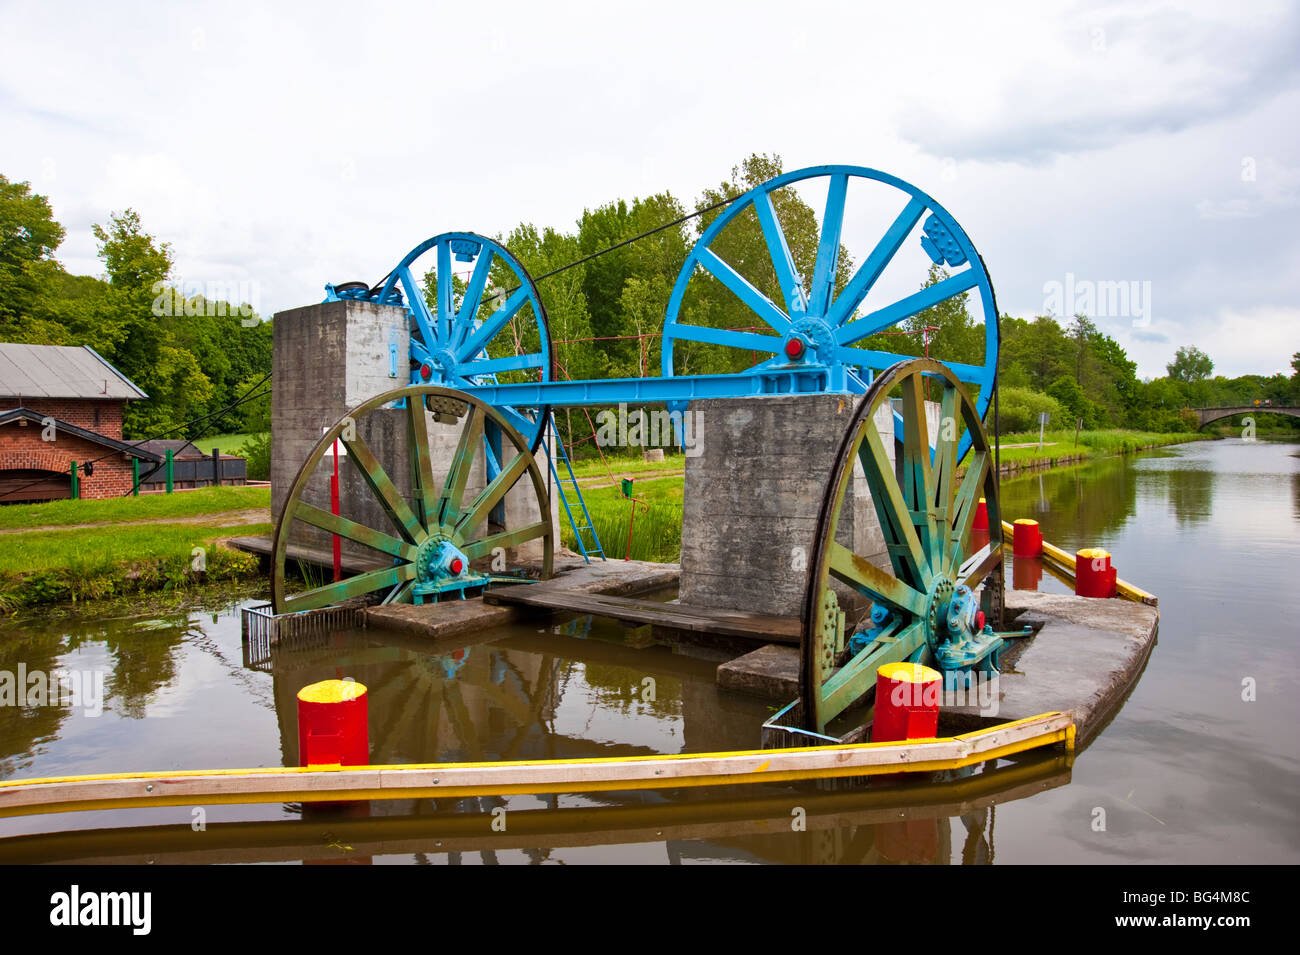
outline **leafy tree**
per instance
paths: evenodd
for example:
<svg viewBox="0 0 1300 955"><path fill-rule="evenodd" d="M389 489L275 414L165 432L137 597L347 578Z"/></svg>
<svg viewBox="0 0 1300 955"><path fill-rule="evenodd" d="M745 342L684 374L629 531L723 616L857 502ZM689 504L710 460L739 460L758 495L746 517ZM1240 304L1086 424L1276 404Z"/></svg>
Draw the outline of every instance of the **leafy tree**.
<svg viewBox="0 0 1300 955"><path fill-rule="evenodd" d="M63 227L54 220L47 197L32 193L28 182L13 182L0 174L0 335L7 341L39 342L41 336L58 337L57 327L51 328L48 322L48 300L62 270L52 257L65 235Z"/></svg>
<svg viewBox="0 0 1300 955"><path fill-rule="evenodd" d="M752 208L747 208L733 218L713 240L709 248L777 306L785 310L786 294L779 286L761 225ZM772 330L714 276L697 272L689 286L681 309L687 323L772 335ZM770 192L775 215L785 236L797 274L802 276L806 291L813 275L820 238L817 214L793 188L787 187ZM674 349L678 373L700 373L737 372L772 356L767 353L756 353L719 346L681 342ZM695 206L698 211L739 195L783 173L781 157L754 153L732 170L730 179L704 191ZM854 262L848 250L841 245L837 260L833 294L840 292L852 275ZM725 210L725 206L697 218L697 236L701 236Z"/></svg>
<svg viewBox="0 0 1300 955"><path fill-rule="evenodd" d="M1033 431L1038 429L1039 414L1045 412L1050 415L1049 427L1062 428L1071 426L1073 422L1068 418L1069 414L1055 398L1030 389L999 384L999 425L1003 434Z"/></svg>
<svg viewBox="0 0 1300 955"><path fill-rule="evenodd" d="M1177 350L1174 360L1167 365L1167 371L1171 379L1187 383L1199 382L1208 378L1213 370L1213 363L1208 355L1195 346L1180 346Z"/></svg>
<svg viewBox="0 0 1300 955"><path fill-rule="evenodd" d="M630 204L620 199L592 210L585 210L578 224L578 250L581 256L605 253L583 264L583 286L593 335L608 339L600 345L610 362L610 375L624 377L640 376L644 346L649 348L648 367L657 368L659 361L659 339L634 340L625 336L659 334L673 284L688 254L688 233L684 225L670 227L606 253L611 247L670 223L686 215L681 202L667 191L644 199L634 198ZM643 310L635 319L625 311L624 290L632 277L647 283L637 301ZM646 322L646 314L659 313L656 322ZM645 293L653 294L653 299L644 300ZM640 332L633 330L639 322Z"/></svg>
<svg viewBox="0 0 1300 955"><path fill-rule="evenodd" d="M110 360L125 375L148 393L151 400L128 403L124 416L124 434L134 438L158 434L183 424L191 410L211 397L212 386L193 353L177 340L186 316L175 316L174 298L168 298L169 308L155 308L160 292L171 272L172 262L171 249L144 231L138 214L130 209L111 217L108 228L96 224L92 229L109 276L109 288L101 303L101 318L118 330Z"/></svg>
<svg viewBox="0 0 1300 955"><path fill-rule="evenodd" d="M1044 391L1062 375L1073 372L1073 362L1069 360L1069 347L1062 329L1054 319L1048 316L1039 316L1031 321L1019 320L1015 324L1002 322L1003 343L999 358L1001 366L1018 364L1034 389Z"/></svg>
<svg viewBox="0 0 1300 955"><path fill-rule="evenodd" d="M605 352L586 340L594 336L585 291L586 265L579 265L545 279L537 285L546 311L551 339L555 345L558 378L587 379L605 376L608 362ZM532 276L544 275L578 260L582 255L577 237L549 228L540 230L532 224L520 224L501 241Z"/></svg>

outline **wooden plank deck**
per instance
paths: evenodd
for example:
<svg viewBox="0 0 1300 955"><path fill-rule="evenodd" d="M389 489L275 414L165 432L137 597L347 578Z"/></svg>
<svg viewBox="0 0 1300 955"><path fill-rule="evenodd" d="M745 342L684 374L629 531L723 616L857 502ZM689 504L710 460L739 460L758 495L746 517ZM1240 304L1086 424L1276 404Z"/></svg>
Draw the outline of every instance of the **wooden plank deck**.
<svg viewBox="0 0 1300 955"><path fill-rule="evenodd" d="M333 565L332 550L289 544L285 556L290 560L331 570ZM273 557L273 538L264 536L241 536L229 538L225 543L232 548L268 559ZM344 573L349 576L392 566L391 560L374 557L356 556L344 552L341 556L341 566Z"/></svg>
<svg viewBox="0 0 1300 955"><path fill-rule="evenodd" d="M487 590L483 598L486 603L549 610L592 614L643 625L648 624L676 630L746 638L771 643L798 645L800 638L800 621L796 618L727 610L707 609L655 601L580 592L542 583Z"/></svg>

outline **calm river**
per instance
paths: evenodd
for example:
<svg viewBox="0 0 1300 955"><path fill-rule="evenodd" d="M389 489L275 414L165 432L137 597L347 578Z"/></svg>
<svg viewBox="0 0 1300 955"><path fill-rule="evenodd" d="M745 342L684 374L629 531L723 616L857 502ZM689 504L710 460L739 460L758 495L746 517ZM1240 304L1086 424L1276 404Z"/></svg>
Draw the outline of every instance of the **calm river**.
<svg viewBox="0 0 1300 955"><path fill-rule="evenodd" d="M1046 538L1068 550L1090 545L1109 548L1121 576L1161 597L1160 637L1141 681L1113 720L1071 766L1059 756L1032 756L924 786L882 785L840 791L773 788L383 802L330 808L294 805L182 807L0 819L0 861L413 863L1020 862L1144 863L1300 862L1300 830L1296 813L1300 667L1295 646L1300 618L1300 449L1290 444L1225 440L1193 444L1004 483L1004 515L1039 519ZM621 629L585 618L485 632L463 647L436 648L372 631L331 634L263 656L242 646L237 604L155 618L70 618L0 627L0 672L103 674L103 706L90 695L77 705L0 706L0 778L136 770L297 765L294 693L315 680L351 675L369 687L373 763L676 753L754 747L768 704L717 690L714 656L632 646ZM1043 589L1064 589L1047 577Z"/></svg>

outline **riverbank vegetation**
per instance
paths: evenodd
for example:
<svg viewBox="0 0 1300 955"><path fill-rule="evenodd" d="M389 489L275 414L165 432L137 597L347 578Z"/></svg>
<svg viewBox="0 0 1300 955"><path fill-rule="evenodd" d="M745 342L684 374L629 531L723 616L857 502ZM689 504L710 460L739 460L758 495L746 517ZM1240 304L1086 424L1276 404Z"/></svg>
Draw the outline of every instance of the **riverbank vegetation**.
<svg viewBox="0 0 1300 955"><path fill-rule="evenodd" d="M679 561L684 500L684 460L679 456L660 463L616 459L607 463L614 477L602 462L584 462L575 468L591 520L607 557L670 562ZM1000 453L1002 475L1071 466L1100 458L1123 455L1192 440L1205 440L1214 436L1112 430L1108 431L1080 431L1076 438L1074 431L1047 431L1040 449L1037 432L1005 435ZM639 502L629 536L633 503L623 494L621 478L632 478L632 495ZM574 533L565 515L561 514L562 541L576 552ZM582 516L574 505L574 518Z"/></svg>
<svg viewBox="0 0 1300 955"><path fill-rule="evenodd" d="M250 579L258 575L258 560L253 556L218 544L223 539L242 534L270 534L270 523L222 526L190 524L123 525L7 534L0 543L0 609L7 613L29 606L47 603L66 603L149 591L185 589L210 582Z"/></svg>
<svg viewBox="0 0 1300 955"><path fill-rule="evenodd" d="M222 487L160 495L98 500L57 501L0 508L0 610L7 613L26 607L159 591L185 590L215 582L259 579L257 558L223 546L219 542L232 536L270 534L268 487Z"/></svg>
<svg viewBox="0 0 1300 955"><path fill-rule="evenodd" d="M65 234L45 197L0 175L0 227L18 237L0 261L0 341L91 345L152 397L127 405L126 437L240 435L221 446L249 457L249 477L263 477L269 464L271 325L256 314L256 286L236 279L190 284L176 275L171 247L149 233L131 208L92 228L105 269L103 278L71 275L54 258ZM635 377L659 373L661 328L674 283L694 243L723 210L712 207L784 172L781 157L752 154L690 203L668 192L611 201L583 211L570 229L556 229L523 222L498 237L539 281L561 378ZM1088 314L1000 317L1001 428L1005 435L1035 429L1040 411L1050 414L1050 427L1178 433L1197 430L1188 408L1254 403L1300 405L1300 352L1290 359L1292 374L1215 376L1212 357L1191 345L1172 349L1165 375L1142 381L1121 345ZM984 356L984 326L972 318L970 293L938 304L859 344L868 349L978 364ZM781 302L757 217L740 217L727 228L726 253L746 278L773 301ZM746 306L717 282L691 282L680 307L692 322L724 328L750 327L756 319ZM819 245L816 213L794 190L781 190L773 199L798 271L810 275ZM758 358L754 353L686 342L678 346L678 374L741 372ZM596 456L587 415L577 408L557 413L560 434L578 457ZM1256 429L1300 433L1300 421L1260 415ZM848 249L841 249L836 278L838 292L856 267ZM925 284L942 281L948 274L936 265ZM494 285L508 288L512 277L493 273ZM432 300L436 281L426 275L426 296ZM1261 364L1277 367L1279 356L1261 356ZM698 211L690 221L659 228ZM222 410L249 394L253 400Z"/></svg>
<svg viewBox="0 0 1300 955"><path fill-rule="evenodd" d="M265 508L269 514L270 492L269 487L223 486L215 488L203 488L166 494L144 494L139 496L88 500L59 500L39 503L10 505L0 508L0 530L65 527L104 523L129 523L145 520L210 517L217 521L223 515Z"/></svg>

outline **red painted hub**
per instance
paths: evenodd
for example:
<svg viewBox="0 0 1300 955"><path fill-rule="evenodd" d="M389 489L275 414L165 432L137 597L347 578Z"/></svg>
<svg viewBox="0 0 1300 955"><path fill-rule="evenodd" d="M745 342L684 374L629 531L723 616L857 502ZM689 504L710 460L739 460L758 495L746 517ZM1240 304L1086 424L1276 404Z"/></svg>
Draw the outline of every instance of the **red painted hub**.
<svg viewBox="0 0 1300 955"><path fill-rule="evenodd" d="M429 364L426 363L421 365L420 372L422 378L427 381L431 379L433 370Z"/></svg>
<svg viewBox="0 0 1300 955"><path fill-rule="evenodd" d="M459 575L462 571L463 567L463 563L460 558L453 558L449 566L451 571L454 575Z"/></svg>
<svg viewBox="0 0 1300 955"><path fill-rule="evenodd" d="M803 356L806 349L805 343L800 338L791 338L785 343L784 350L786 355L791 359L798 359Z"/></svg>

